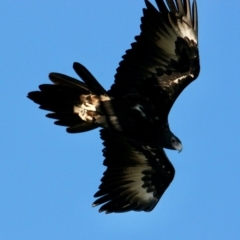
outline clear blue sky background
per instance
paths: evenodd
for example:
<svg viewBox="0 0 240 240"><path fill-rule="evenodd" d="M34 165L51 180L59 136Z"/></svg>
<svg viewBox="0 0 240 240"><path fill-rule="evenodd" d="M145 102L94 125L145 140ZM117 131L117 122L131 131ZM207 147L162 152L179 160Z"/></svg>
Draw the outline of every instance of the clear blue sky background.
<svg viewBox="0 0 240 240"><path fill-rule="evenodd" d="M176 169L176 177L155 209L150 213L98 214L98 208L92 208L93 194L97 191L104 168L102 164L102 146L98 130L82 134L71 135L66 133L63 127L54 126L52 120L45 117L46 112L39 110L35 104L26 98L28 92L36 89L40 83L49 83L48 72L55 71L77 77L72 68L73 61L79 61L88 67L105 88L109 88L113 82L115 71L122 56L139 33L140 19L144 5L144 0L79 0L65 1L61 0L19 1L1 0L0 5L0 54L1 58L0 73L1 79L0 102L1 115L0 154L0 240L16 240L55 239L59 240L80 239L112 239L116 240L129 239L171 239L197 240L216 239L240 239L240 139L239 134L240 90L239 67L240 58L239 23L240 0L225 1L221 0L198 0L200 36L201 73L198 79L183 92L171 111L170 122L172 130L183 142L184 148L181 153L167 151L168 155Z"/></svg>

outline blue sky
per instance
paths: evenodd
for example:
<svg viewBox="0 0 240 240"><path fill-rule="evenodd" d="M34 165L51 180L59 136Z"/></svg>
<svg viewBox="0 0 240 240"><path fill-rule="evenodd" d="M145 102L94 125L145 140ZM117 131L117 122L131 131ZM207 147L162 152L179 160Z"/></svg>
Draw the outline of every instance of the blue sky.
<svg viewBox="0 0 240 240"><path fill-rule="evenodd" d="M139 33L140 19L144 5L144 0L117 0L45 1L13 1L1 0L0 5L0 28L1 82L0 107L1 111L0 192L0 239L6 240L71 239L171 239L240 239L240 160L239 117L240 107L239 94L240 90L239 71L240 54L239 33L239 16L240 4L239 0L226 1L216 0L209 1L198 0L199 20L199 39L201 63L201 72L199 78L184 91L174 105L169 118L172 130L182 140L184 148L181 153L166 151L176 170L176 177L155 209L151 213L98 214L98 208L92 208L93 194L97 191L104 168L102 164L102 146L98 130L82 134L71 135L66 133L63 127L54 126L53 121L44 117L47 112L39 110L36 105L26 98L28 92L36 89L40 83L49 83L48 73L54 71L77 77L72 68L72 62L78 61L85 65L102 84L107 89L113 83L115 71L122 56Z"/></svg>

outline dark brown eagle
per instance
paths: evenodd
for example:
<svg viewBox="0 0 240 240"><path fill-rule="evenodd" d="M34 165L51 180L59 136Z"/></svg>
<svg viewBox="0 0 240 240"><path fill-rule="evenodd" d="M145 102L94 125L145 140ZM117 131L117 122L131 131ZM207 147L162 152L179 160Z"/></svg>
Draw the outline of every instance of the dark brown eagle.
<svg viewBox="0 0 240 240"><path fill-rule="evenodd" d="M45 116L56 119L55 124L67 127L67 133L78 133L101 127L100 131L104 146L103 153L105 158L104 164L107 168L101 181L98 192L94 195L97 199L92 206L101 205L99 212L110 213L114 212L139 211L150 211L154 208L174 177L174 168L168 159L163 148L181 151L182 147L181 141L171 132L168 122L168 115L172 106L179 95L199 74L198 31L197 8L196 1L190 7L190 0L161 0L156 0L158 10L147 0L145 0L146 8L142 10L144 14L141 20L141 32L124 56L117 69L114 83L109 91L105 90L85 67L78 63L73 64L74 69L83 82L59 73L50 73L49 77L53 84L44 84L39 86L40 91L29 92L28 97L39 105L41 109L51 111Z"/></svg>

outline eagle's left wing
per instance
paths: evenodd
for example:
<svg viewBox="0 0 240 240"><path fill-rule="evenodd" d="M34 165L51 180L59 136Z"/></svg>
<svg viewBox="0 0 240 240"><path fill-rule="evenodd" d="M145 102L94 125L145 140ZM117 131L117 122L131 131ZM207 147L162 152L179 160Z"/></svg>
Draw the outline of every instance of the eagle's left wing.
<svg viewBox="0 0 240 240"><path fill-rule="evenodd" d="M93 204L93 206L97 206L103 204L99 210L101 212L105 211L107 213L132 211L150 211L154 208L174 177L175 170L165 154L164 150L161 148L155 148L148 146L144 146L127 139L120 135L105 129L101 129L101 137L104 141L104 148L103 153L105 158L104 163L107 168L101 181L102 181L98 191L94 196L98 198Z"/></svg>
<svg viewBox="0 0 240 240"><path fill-rule="evenodd" d="M112 86L109 92L115 99L122 98L127 95L136 92L147 98L152 100L160 111L160 115L166 118L173 104L179 95L187 85L191 83L198 76L200 69L199 63L198 42L198 21L196 0L193 1L192 10L190 6L190 0L166 0L167 4L162 0L156 0L158 10L147 0L145 0L146 6L144 10L144 14L141 20L141 34L135 38L136 42L132 43L132 48L127 51L119 65L115 78L115 82Z"/></svg>

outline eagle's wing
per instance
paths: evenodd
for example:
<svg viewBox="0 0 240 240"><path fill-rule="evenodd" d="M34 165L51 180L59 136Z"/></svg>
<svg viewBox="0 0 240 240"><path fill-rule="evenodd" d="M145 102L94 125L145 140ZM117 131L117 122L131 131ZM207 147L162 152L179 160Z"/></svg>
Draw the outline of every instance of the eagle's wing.
<svg viewBox="0 0 240 240"><path fill-rule="evenodd" d="M167 5L161 0L156 0L159 11L147 0L145 0L146 4L146 9L144 9L144 15L141 20L141 31L140 35L136 37L136 42L132 43L132 48L126 52L117 70L115 77L115 82L108 93L117 99L136 92L148 98L153 100L162 113L168 114L174 102L184 88L198 76L200 70L198 50L198 31L197 6L194 0L191 11L189 0L167 0Z"/></svg>
<svg viewBox="0 0 240 240"><path fill-rule="evenodd" d="M103 153L105 158L104 163L107 168L101 181L102 181L98 191L94 196L98 198L93 204L93 206L97 206L103 204L99 211L109 213L113 212L140 211L150 211L155 207L162 195L173 179L175 171L172 165L165 154L164 150L161 148L158 149L147 146L143 146L108 130L102 128L101 133L101 137L104 141L104 148Z"/></svg>

